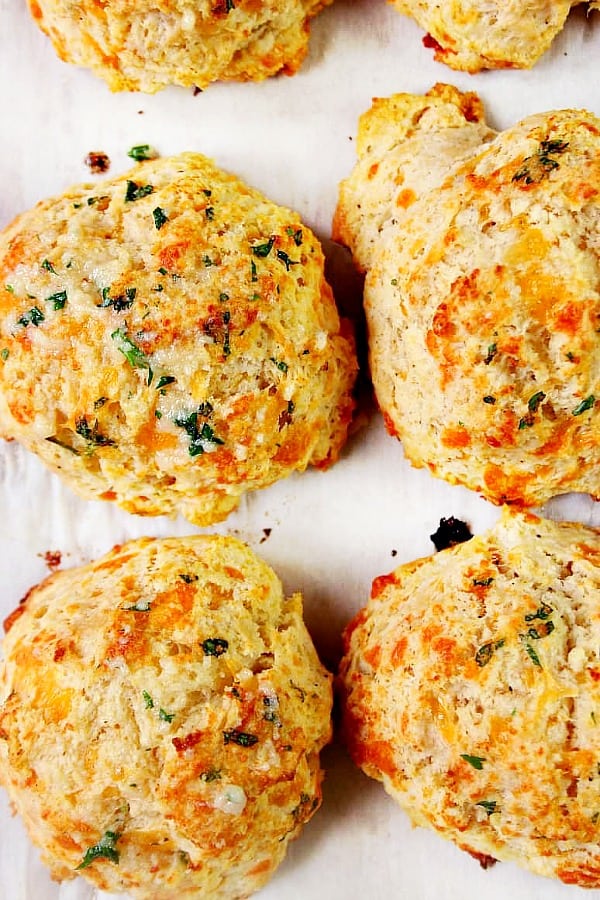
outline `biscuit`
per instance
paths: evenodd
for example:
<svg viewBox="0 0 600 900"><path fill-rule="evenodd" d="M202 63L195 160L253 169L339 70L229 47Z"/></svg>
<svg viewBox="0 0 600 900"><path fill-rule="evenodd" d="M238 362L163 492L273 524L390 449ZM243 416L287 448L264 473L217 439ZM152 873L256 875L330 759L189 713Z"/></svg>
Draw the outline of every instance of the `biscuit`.
<svg viewBox="0 0 600 900"><path fill-rule="evenodd" d="M344 696L344 731L353 759L370 776L378 779L417 825L428 827L477 857L511 861L539 874L586 887L600 887L600 855L598 809L600 734L598 711L600 704L600 531L577 524L558 524L505 508L501 521L485 534L428 558L401 566L390 574L374 580L370 602L347 628L340 680Z"/></svg>
<svg viewBox="0 0 600 900"><path fill-rule="evenodd" d="M30 11L37 24L50 38L59 57L64 61L90 68L107 82L112 91L126 90L153 93L171 84L204 88L216 80L258 81L281 72L290 75L298 70L307 52L310 19L333 0L158 0L133 4L128 0L113 0L109 3L98 3L93 0L28 0Z"/></svg>
<svg viewBox="0 0 600 900"><path fill-rule="evenodd" d="M475 73L482 69L531 68L547 50L564 25L571 8L579 4L583 0L530 0L525 10L519 0L447 0L443 4L432 0L390 0L400 11L414 18L428 33L424 46L434 47L436 61L445 63L451 68ZM598 0L589 3L589 10L600 8Z"/></svg>
<svg viewBox="0 0 600 900"><path fill-rule="evenodd" d="M312 465L326 467L336 458L345 439L353 405L350 393L357 365L347 323L340 324L332 294L323 276L323 254L316 239L291 211L279 207L196 153L142 163L116 180L74 187L61 196L43 201L8 227L0 238L0 435L21 441L84 497L111 499L132 513L182 515L202 526L223 518L236 506L242 494Z"/></svg>
<svg viewBox="0 0 600 900"><path fill-rule="evenodd" d="M477 106L465 95L467 117L457 105L453 110L438 102L441 87L422 99L404 95L380 101L362 122L358 168L342 186L336 218L336 236L350 246L360 267L368 269L365 291L371 369L377 397L389 431L402 439L408 460L453 483L469 486L496 504L540 505L555 495L578 491L600 496L598 329L600 325L600 164L600 120L587 111L567 110L535 115L496 136L485 130L482 144L463 151L484 129ZM437 157L415 157L414 149L424 142L438 148ZM457 145L461 148L453 167L447 154ZM385 123L370 137L372 119ZM398 116L397 145L393 134Z"/></svg>
<svg viewBox="0 0 600 900"><path fill-rule="evenodd" d="M54 574L30 592L8 621L0 677L0 778L53 876L60 881L81 874L106 891L128 891L132 897L153 900L181 897L245 898L264 884L282 859L288 844L317 808L321 800L319 751L330 738L331 685L304 627L300 594L285 598L275 573L240 542L228 537L198 536L185 538L143 539L124 544L90 565Z"/></svg>

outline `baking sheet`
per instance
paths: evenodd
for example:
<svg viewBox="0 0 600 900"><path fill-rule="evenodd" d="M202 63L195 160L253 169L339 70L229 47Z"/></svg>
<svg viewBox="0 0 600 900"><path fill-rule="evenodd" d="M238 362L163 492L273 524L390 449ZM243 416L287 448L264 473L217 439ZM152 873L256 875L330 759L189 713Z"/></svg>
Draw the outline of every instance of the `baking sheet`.
<svg viewBox="0 0 600 900"><path fill-rule="evenodd" d="M422 31L380 0L339 0L314 21L310 54L300 74L255 85L214 85L201 94L174 87L152 97L139 94L113 94L91 74L59 62L46 38L30 22L23 0L1 0L0 106L3 124L0 148L0 227L41 198L59 192L74 182L94 180L83 161L89 150L102 150L111 157L111 175L129 168L128 148L147 142L164 154L200 150L282 204L295 208L324 241L330 278L343 308L357 308L360 286L344 253L328 239L338 183L352 167L357 117L375 97L399 91L425 92L437 80L480 92L494 128L504 128L530 113L557 107L586 107L600 115L600 17L577 9L551 50L532 72L505 71L471 76L438 66L421 43ZM333 666L339 653L341 628L367 599L372 578L408 560L434 551L429 538L441 516L456 515L480 532L497 519L498 511L469 491L447 485L405 463L400 445L385 434L379 414L372 414L365 427L351 438L339 463L327 473L311 471L248 497L235 514L215 530L241 536L277 570L288 592L300 589L304 593L306 618L323 659ZM327 770L323 806L288 853L286 861L260 896L266 900L352 900L366 894L373 900L481 900L575 900L581 890L536 877L505 863L483 872L466 854L424 830L415 829L378 784L361 775L336 744L323 754ZM45 553L59 550L63 566L79 564L106 552L114 543L142 535L188 534L195 530L183 520L136 518L108 504L80 501L19 446L0 443L0 617L10 613L26 590L48 573ZM0 900L88 900L108 897L79 879L62 885L53 884L0 791ZM586 497L572 496L550 502L544 513L600 525L600 506ZM600 899L600 890L585 895Z"/></svg>

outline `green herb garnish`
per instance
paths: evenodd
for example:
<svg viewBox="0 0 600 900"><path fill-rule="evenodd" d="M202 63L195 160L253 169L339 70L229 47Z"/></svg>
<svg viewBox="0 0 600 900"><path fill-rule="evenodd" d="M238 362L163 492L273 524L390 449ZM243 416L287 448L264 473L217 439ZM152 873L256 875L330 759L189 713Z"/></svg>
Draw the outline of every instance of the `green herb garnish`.
<svg viewBox="0 0 600 900"><path fill-rule="evenodd" d="M52 303L53 309L56 311L63 309L67 301L67 291L61 291L53 294L46 298L46 302Z"/></svg>
<svg viewBox="0 0 600 900"><path fill-rule="evenodd" d="M553 612L553 608L543 601L542 604L534 613L525 614L524 618L526 622L530 622L536 620L540 620L545 621L551 616Z"/></svg>
<svg viewBox="0 0 600 900"><path fill-rule="evenodd" d="M491 395L487 395L483 397L483 402L487 404L492 405L496 403L496 398Z"/></svg>
<svg viewBox="0 0 600 900"><path fill-rule="evenodd" d="M210 206L205 208L205 215L207 219L211 221L214 220L214 207Z"/></svg>
<svg viewBox="0 0 600 900"><path fill-rule="evenodd" d="M99 305L100 308L109 308L111 305L116 312L120 312L124 310L129 309L132 305L136 296L137 290L135 287L126 288L125 293L114 297L110 297L110 287L104 287L101 291L102 301Z"/></svg>
<svg viewBox="0 0 600 900"><path fill-rule="evenodd" d="M484 667L489 663L495 650L504 646L505 640L501 639L494 642L489 642L481 646L477 651L475 655L475 661L479 667Z"/></svg>
<svg viewBox="0 0 600 900"><path fill-rule="evenodd" d="M155 227L158 231L163 227L165 223L169 221L168 217L165 212L161 207L156 207L153 211L153 216Z"/></svg>
<svg viewBox="0 0 600 900"><path fill-rule="evenodd" d="M528 402L528 407L529 411L533 413L537 412L538 408L541 403L546 398L546 394L542 391L538 391L531 396Z"/></svg>
<svg viewBox="0 0 600 900"><path fill-rule="evenodd" d="M111 338L117 343L117 348L125 357L132 367L137 368L148 370L147 384L150 385L153 378L153 372L149 361L142 351L128 336L124 328L120 328L111 333Z"/></svg>
<svg viewBox="0 0 600 900"><path fill-rule="evenodd" d="M29 311L25 313L17 320L17 324L26 327L31 324L37 327L45 320L45 315L37 306L33 306Z"/></svg>
<svg viewBox="0 0 600 900"><path fill-rule="evenodd" d="M127 155L137 162L139 162L156 158L159 154L151 146L147 144L137 145L133 147L128 151Z"/></svg>
<svg viewBox="0 0 600 900"><path fill-rule="evenodd" d="M175 717L175 714L169 714L161 707L159 710L159 719L164 722L171 723Z"/></svg>
<svg viewBox="0 0 600 900"><path fill-rule="evenodd" d="M594 407L596 400L595 395L589 395L586 399L582 400L572 411L572 416L578 416Z"/></svg>
<svg viewBox="0 0 600 900"><path fill-rule="evenodd" d="M3 348L0 352L0 357L2 361L6 361L8 359L10 351L9 352L8 348Z"/></svg>
<svg viewBox="0 0 600 900"><path fill-rule="evenodd" d="M176 382L176 377L172 376L164 375L159 377L159 379L156 385L156 390L160 390L168 385Z"/></svg>
<svg viewBox="0 0 600 900"><path fill-rule="evenodd" d="M190 456L197 456L207 451L213 450L217 445L221 445L225 442L217 437L211 426L205 421L201 424L198 417L206 418L212 414L213 409L210 403L206 403L201 405L198 409L190 414L186 417L179 417L174 419L174 424L178 427L183 428L190 438L189 448L188 449Z"/></svg>
<svg viewBox="0 0 600 900"><path fill-rule="evenodd" d="M145 690L142 693L146 709L150 709L154 707L154 702L150 694Z"/></svg>
<svg viewBox="0 0 600 900"><path fill-rule="evenodd" d="M154 188L151 184L140 185L133 181L129 180L128 179L125 197L125 202L134 202L153 193Z"/></svg>
<svg viewBox="0 0 600 900"><path fill-rule="evenodd" d="M200 778L203 782L209 783L217 780L221 780L221 771L215 768L211 768L201 773Z"/></svg>
<svg viewBox="0 0 600 900"><path fill-rule="evenodd" d="M90 426L85 415L76 420L75 427L76 433L87 441L89 446L115 446L115 441L105 436L98 431L98 419Z"/></svg>
<svg viewBox="0 0 600 900"><path fill-rule="evenodd" d="M570 144L558 139L541 141L540 146L534 155L525 158L523 165L512 178L513 183L521 181L528 185L541 182L545 178L553 171L559 167L559 163L554 157L565 152Z"/></svg>
<svg viewBox="0 0 600 900"><path fill-rule="evenodd" d="M48 259L44 259L42 263L41 262L41 267L50 273L55 274L57 274L52 264Z"/></svg>
<svg viewBox="0 0 600 900"><path fill-rule="evenodd" d="M460 754L461 758L471 765L475 769L482 770L483 764L486 760L486 758L471 755L467 754Z"/></svg>
<svg viewBox="0 0 600 900"><path fill-rule="evenodd" d="M497 801L488 801L484 800L476 803L476 805L482 807L487 812L488 816L492 815L497 809Z"/></svg>
<svg viewBox="0 0 600 900"><path fill-rule="evenodd" d="M275 241L275 237L270 237L268 241L264 243L251 246L251 250L254 256L261 258L266 258L270 253L274 245Z"/></svg>
<svg viewBox="0 0 600 900"><path fill-rule="evenodd" d="M98 843L89 848L86 852L81 862L75 869L80 870L86 868L99 858L104 858L116 864L119 864L119 852L116 848L116 844L121 836L118 832L106 831Z"/></svg>
<svg viewBox="0 0 600 900"><path fill-rule="evenodd" d="M497 343L493 343L489 345L488 344L487 355L484 359L484 364L489 365L497 354Z"/></svg>
<svg viewBox="0 0 600 900"><path fill-rule="evenodd" d="M276 253L277 258L285 264L286 271L290 271L291 267L298 264L300 262L291 260L287 253L283 251L278 249Z"/></svg>
<svg viewBox="0 0 600 900"><path fill-rule="evenodd" d="M224 654L228 649L229 644L227 640L220 638L210 638L202 641L202 648L205 655L210 656L218 657Z"/></svg>
<svg viewBox="0 0 600 900"><path fill-rule="evenodd" d="M259 739L256 735L238 730L237 728L232 730L224 731L223 734L225 744L234 743L243 747L250 747L256 744Z"/></svg>

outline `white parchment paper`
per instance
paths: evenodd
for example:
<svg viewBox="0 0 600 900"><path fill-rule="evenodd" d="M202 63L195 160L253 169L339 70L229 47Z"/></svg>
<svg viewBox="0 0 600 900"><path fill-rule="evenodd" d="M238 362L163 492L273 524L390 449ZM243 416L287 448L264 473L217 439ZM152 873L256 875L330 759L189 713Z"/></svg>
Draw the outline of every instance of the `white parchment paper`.
<svg viewBox="0 0 600 900"><path fill-rule="evenodd" d="M58 193L74 182L93 180L83 161L90 150L107 152L114 175L130 167L126 152L133 144L150 143L164 155L189 150L204 152L279 203L295 208L323 240L329 259L329 274L341 306L357 307L359 286L345 255L328 240L338 183L352 168L357 119L375 97L399 91L425 92L438 80L480 92L494 127L503 129L529 113L560 107L586 107L600 115L600 17L576 10L551 50L532 72L503 71L472 76L453 72L432 61L432 52L421 45L422 30L380 0L339 0L314 21L310 54L300 74L259 84L215 85L199 95L176 87L151 97L139 94L113 94L91 74L59 62L47 40L31 22L23 0L0 0L0 227L44 196ZM242 537L277 570L287 590L304 592L306 618L324 661L333 665L339 652L341 628L367 599L372 579L403 562L434 551L429 538L442 516L454 515L468 521L475 532L496 520L498 511L469 491L447 485L405 463L400 445L385 434L380 417L374 413L366 427L351 438L340 462L327 473L311 471L250 496L219 530ZM486 871L453 846L411 824L378 784L365 778L335 744L323 755L327 771L323 807L290 850L287 859L261 896L266 900L390 900L577 900L582 891L533 876L505 863ZM63 567L88 561L126 539L142 535L188 534L194 529L184 520L133 518L111 505L79 500L18 445L0 443L0 616L8 615L28 588L49 573L43 554L60 550ZM0 900L87 900L102 896L80 879L60 886L51 882L18 819L11 817L5 793L0 793ZM544 513L600 525L600 506L586 497L570 496L550 503ZM600 890L585 895L600 899Z"/></svg>

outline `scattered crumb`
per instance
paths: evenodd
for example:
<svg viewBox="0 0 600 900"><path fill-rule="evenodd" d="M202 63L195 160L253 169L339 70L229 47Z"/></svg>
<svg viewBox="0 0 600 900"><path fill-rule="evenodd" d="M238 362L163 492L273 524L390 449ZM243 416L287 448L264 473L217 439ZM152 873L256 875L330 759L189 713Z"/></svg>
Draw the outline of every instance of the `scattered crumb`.
<svg viewBox="0 0 600 900"><path fill-rule="evenodd" d="M473 536L467 523L452 516L448 518L441 518L438 529L430 537L437 551L449 548L463 542L467 541Z"/></svg>
<svg viewBox="0 0 600 900"><path fill-rule="evenodd" d="M392 549L391 552L391 556L393 557L397 556L397 551L396 549Z"/></svg>
<svg viewBox="0 0 600 900"><path fill-rule="evenodd" d="M138 110L138 115L142 115L144 114L144 110Z"/></svg>
<svg viewBox="0 0 600 900"><path fill-rule="evenodd" d="M269 528L263 528L263 536L260 540L259 543L261 544L265 542L270 536L272 531L272 528L268 527Z"/></svg>
<svg viewBox="0 0 600 900"><path fill-rule="evenodd" d="M43 553L38 554L45 562L48 569L52 571L56 569L61 565L62 559L62 555L61 551L50 551L50 550Z"/></svg>
<svg viewBox="0 0 600 900"><path fill-rule="evenodd" d="M481 868L485 870L495 865L498 860L491 856L484 854L478 853L474 851L467 851L473 858L479 862Z"/></svg>
<svg viewBox="0 0 600 900"><path fill-rule="evenodd" d="M107 172L110 167L110 159L108 155L101 151L90 151L87 155L84 161L85 165L87 165L92 174L101 174Z"/></svg>
<svg viewBox="0 0 600 900"><path fill-rule="evenodd" d="M192 92L193 96L197 96L198 94L202 93L202 89L196 86L194 86L192 90Z"/></svg>

